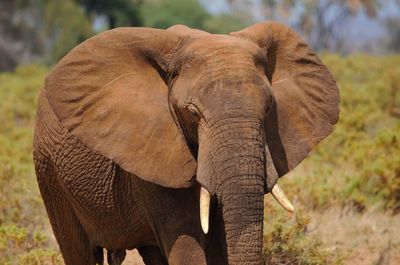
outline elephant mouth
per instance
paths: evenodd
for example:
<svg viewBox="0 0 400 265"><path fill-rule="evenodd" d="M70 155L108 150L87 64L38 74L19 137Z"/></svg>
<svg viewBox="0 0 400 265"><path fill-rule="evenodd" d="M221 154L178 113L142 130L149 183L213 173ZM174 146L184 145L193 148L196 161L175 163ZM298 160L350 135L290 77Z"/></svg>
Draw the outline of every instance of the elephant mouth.
<svg viewBox="0 0 400 265"><path fill-rule="evenodd" d="M209 226L210 204L211 196L210 194L206 188L202 186L200 189L199 207L200 211L200 221L202 229L205 235L206 234L207 234L209 230ZM291 213L295 211L294 207L281 188L278 184L275 184L271 192L275 200L286 210Z"/></svg>

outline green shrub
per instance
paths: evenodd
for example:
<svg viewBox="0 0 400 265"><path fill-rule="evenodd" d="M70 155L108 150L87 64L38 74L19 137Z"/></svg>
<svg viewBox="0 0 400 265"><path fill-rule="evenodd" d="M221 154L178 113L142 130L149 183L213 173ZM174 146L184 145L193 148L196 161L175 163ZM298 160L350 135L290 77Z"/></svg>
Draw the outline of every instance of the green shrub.
<svg viewBox="0 0 400 265"><path fill-rule="evenodd" d="M35 113L37 94L42 85L47 69L41 66L29 65L18 68L15 73L4 73L0 74L0 157L0 224L4 222L13 222L26 225L33 223L37 224L38 218L42 219L45 214L36 182L32 160L32 150L33 128Z"/></svg>
<svg viewBox="0 0 400 265"><path fill-rule="evenodd" d="M37 94L43 83L47 68L40 66L34 65L20 66L14 73L0 73L0 80L0 210L0 264L57 264L59 253L51 249L46 234L42 231L48 231L49 225L36 182L32 160L32 136L35 113Z"/></svg>
<svg viewBox="0 0 400 265"><path fill-rule="evenodd" d="M328 253L322 244L318 239L307 234L307 226L310 219L301 212L299 212L295 218L284 215L281 211L274 210L270 211L271 218L267 218L265 222L264 241L264 253L266 264L271 265L291 264L296 265L307 265L340 264L340 257L335 257L330 253Z"/></svg>
<svg viewBox="0 0 400 265"><path fill-rule="evenodd" d="M63 264L62 259L60 255L57 251L53 250L43 249L38 248L40 249L34 249L29 251L28 253L20 255L18 259L20 265L59 265Z"/></svg>
<svg viewBox="0 0 400 265"><path fill-rule="evenodd" d="M400 68L394 66L400 64L400 56L376 57L365 55L355 55L344 58L331 54L323 55L323 60L337 79L341 94L340 113L340 119L332 134L319 145L304 162L287 177L283 177L282 184L289 193L299 198L300 202L310 209L323 209L334 205L353 206L356 210L361 211L373 205L396 212L400 212Z"/></svg>
<svg viewBox="0 0 400 265"><path fill-rule="evenodd" d="M56 250L50 249L47 236L39 231L29 232L26 228L13 224L4 224L0 226L0 264L15 264L16 260L21 265L43 265L41 264L55 265L62 264L60 255Z"/></svg>

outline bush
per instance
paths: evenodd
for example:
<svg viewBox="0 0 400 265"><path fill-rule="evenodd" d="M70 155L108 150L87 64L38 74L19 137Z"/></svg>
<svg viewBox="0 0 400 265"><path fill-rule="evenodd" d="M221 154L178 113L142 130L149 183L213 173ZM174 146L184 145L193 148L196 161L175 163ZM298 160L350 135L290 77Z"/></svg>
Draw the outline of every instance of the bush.
<svg viewBox="0 0 400 265"><path fill-rule="evenodd" d="M365 55L355 55L344 58L333 55L324 55L323 60L337 79L341 91L340 119L332 134L317 147L306 160L287 177L283 178L282 184L289 193L297 197L308 209L323 209L334 205L353 206L357 211L362 211L368 207L377 206L383 209L389 209L397 214L400 210L400 68L393 67L400 63L400 56L376 57Z"/></svg>
<svg viewBox="0 0 400 265"><path fill-rule="evenodd" d="M327 252L321 242L317 238L307 235L307 226L310 219L300 212L294 219L284 215L278 211L274 211L271 220L268 220L265 225L266 228L264 232L264 253L266 265L281 265L285 264L298 265L309 265L340 264L340 258L333 258L331 254Z"/></svg>
<svg viewBox="0 0 400 265"><path fill-rule="evenodd" d="M55 265L62 264L60 254L56 251L48 248L48 239L42 232L38 231L31 233L25 228L14 224L4 224L0 226L0 264L16 264L15 260L21 265L40 265L44 264L51 265Z"/></svg>
<svg viewBox="0 0 400 265"><path fill-rule="evenodd" d="M47 69L44 67L33 65L19 67L15 73L0 73L0 80L0 188L0 264L58 264L59 254L51 248L44 231L48 231L49 225L37 185L32 160L32 135L35 113L37 94L42 85Z"/></svg>
<svg viewBox="0 0 400 265"><path fill-rule="evenodd" d="M38 221L38 217L42 218L44 211L36 182L32 160L32 149L33 129L37 94L42 85L45 73L47 72L47 68L31 65L18 68L15 73L6 73L0 74L0 120L0 219L0 223L11 221L20 224L27 225L33 222Z"/></svg>

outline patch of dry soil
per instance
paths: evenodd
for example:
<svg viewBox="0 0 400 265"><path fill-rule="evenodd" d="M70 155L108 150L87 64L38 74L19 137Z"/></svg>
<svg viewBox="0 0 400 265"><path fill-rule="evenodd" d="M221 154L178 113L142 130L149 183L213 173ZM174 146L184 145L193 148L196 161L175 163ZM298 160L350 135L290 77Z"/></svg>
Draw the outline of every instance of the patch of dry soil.
<svg viewBox="0 0 400 265"><path fill-rule="evenodd" d="M388 213L376 211L373 210L362 214L336 208L332 208L322 213L314 213L310 214L311 220L309 227L309 233L319 237L328 250L333 253L338 253L343 256L343 263L350 265L400 265L400 215L393 216Z"/></svg>
<svg viewBox="0 0 400 265"><path fill-rule="evenodd" d="M320 213L309 213L311 220L308 230L309 234L320 238L328 251L334 255L337 253L343 257L343 264L348 265L400 265L400 215L393 216L385 212L371 211L361 214L350 211L337 208L332 208ZM124 265L144 265L143 261L137 251L133 250L128 252Z"/></svg>
<svg viewBox="0 0 400 265"><path fill-rule="evenodd" d="M143 261L139 254L138 254L137 250L130 250L132 251L128 251L127 254L126 258L123 264L126 265L144 265Z"/></svg>

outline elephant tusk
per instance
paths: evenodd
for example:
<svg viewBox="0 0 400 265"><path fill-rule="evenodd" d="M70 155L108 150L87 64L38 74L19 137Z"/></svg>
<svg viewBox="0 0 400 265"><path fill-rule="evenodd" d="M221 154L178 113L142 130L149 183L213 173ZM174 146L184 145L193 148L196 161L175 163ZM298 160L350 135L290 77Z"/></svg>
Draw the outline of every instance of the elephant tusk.
<svg viewBox="0 0 400 265"><path fill-rule="evenodd" d="M294 207L278 184L275 184L272 190L272 194L273 196L282 207L286 210L292 213L294 212Z"/></svg>
<svg viewBox="0 0 400 265"><path fill-rule="evenodd" d="M207 234L209 229L209 219L210 199L210 193L203 187L201 187L200 192L200 216L201 226L204 233Z"/></svg>

